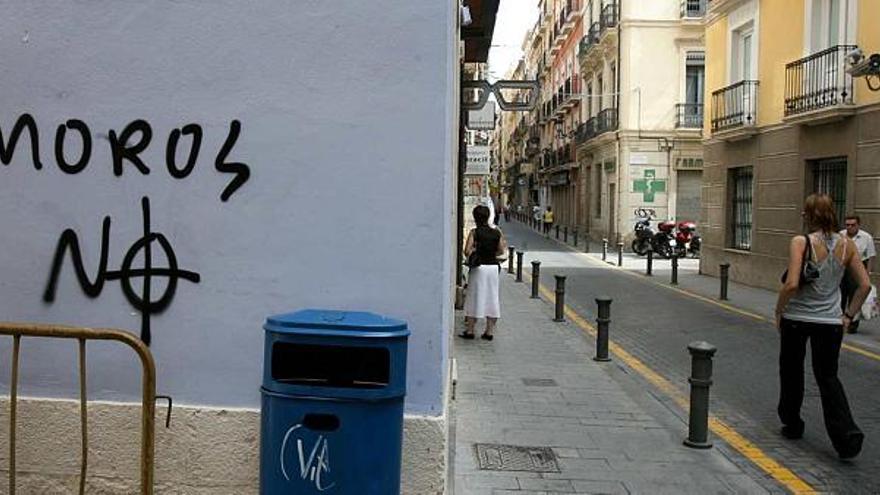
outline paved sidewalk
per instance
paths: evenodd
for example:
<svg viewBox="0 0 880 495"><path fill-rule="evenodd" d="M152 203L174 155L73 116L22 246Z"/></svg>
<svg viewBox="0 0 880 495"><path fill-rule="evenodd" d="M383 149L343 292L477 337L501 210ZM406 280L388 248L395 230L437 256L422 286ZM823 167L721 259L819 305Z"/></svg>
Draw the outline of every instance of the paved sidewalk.
<svg viewBox="0 0 880 495"><path fill-rule="evenodd" d="M548 301L530 299L527 283L515 283L512 276L502 271L502 317L493 342L455 338L454 355L457 365L457 383L453 408L455 420L453 461L454 495L479 494L502 495L564 493L648 493L652 494L761 493L769 492L724 455L725 449L695 450L681 445L688 429L684 421L655 396L655 392L616 362L600 363L592 360L596 343L573 324L552 322L553 307ZM530 462L552 471L554 466L539 448L548 448L556 458L557 472L539 472L481 469L475 444L493 444L484 453L484 465L500 469L499 444L533 448ZM457 314L457 333L463 329L463 314ZM504 457L503 465L512 464L512 459Z"/></svg>

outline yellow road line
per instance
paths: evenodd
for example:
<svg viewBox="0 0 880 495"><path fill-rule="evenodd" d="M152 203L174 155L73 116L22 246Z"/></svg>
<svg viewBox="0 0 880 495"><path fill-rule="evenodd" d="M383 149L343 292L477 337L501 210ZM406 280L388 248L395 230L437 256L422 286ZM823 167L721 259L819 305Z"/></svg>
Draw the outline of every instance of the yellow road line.
<svg viewBox="0 0 880 495"><path fill-rule="evenodd" d="M816 494L816 490L790 470L766 454L762 450L716 416L710 414L709 421L709 427L712 432L727 443L793 493L800 494ZM685 411L689 411L689 402L685 393L675 386L668 380L653 370L623 348L613 342L609 342L609 350L619 359L672 399L675 403ZM567 318L588 334L595 338L597 333L596 329L573 309L566 304L564 311ZM555 294L542 284L538 285L542 295L549 301L554 301Z"/></svg>
<svg viewBox="0 0 880 495"><path fill-rule="evenodd" d="M637 273L627 270L626 269L600 260L590 253L585 253L565 244L559 243L576 254L586 255L587 259L595 264L604 268L616 270L647 283L654 285L715 306L730 312L762 322L768 323L775 326L775 321L759 314L755 313L727 304L688 290L654 281ZM848 343L843 343L842 348L846 350L880 362L880 354L874 352Z"/></svg>

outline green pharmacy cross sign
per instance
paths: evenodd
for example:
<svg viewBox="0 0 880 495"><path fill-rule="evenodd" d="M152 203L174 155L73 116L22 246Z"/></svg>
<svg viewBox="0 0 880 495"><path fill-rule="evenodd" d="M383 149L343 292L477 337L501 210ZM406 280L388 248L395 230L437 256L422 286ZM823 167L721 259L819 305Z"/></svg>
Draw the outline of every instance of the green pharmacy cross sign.
<svg viewBox="0 0 880 495"><path fill-rule="evenodd" d="M666 181L655 179L656 173L654 169L646 169L644 172L644 178L635 180L633 182L633 188L634 192L639 192L643 193L643 200L647 203L653 203L655 198L655 193L661 193L666 191Z"/></svg>

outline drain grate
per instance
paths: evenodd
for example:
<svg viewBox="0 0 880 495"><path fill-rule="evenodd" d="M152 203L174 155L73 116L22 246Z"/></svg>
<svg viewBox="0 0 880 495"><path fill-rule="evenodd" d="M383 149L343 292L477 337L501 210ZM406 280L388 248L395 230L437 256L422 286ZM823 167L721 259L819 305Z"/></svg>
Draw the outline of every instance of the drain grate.
<svg viewBox="0 0 880 495"><path fill-rule="evenodd" d="M550 472L556 473L560 472L555 455L549 447L532 447L496 444L476 444L475 448L480 470L507 471Z"/></svg>
<svg viewBox="0 0 880 495"><path fill-rule="evenodd" d="M542 378L522 378L522 382L527 386L550 387L554 387L558 385L556 381L552 379Z"/></svg>

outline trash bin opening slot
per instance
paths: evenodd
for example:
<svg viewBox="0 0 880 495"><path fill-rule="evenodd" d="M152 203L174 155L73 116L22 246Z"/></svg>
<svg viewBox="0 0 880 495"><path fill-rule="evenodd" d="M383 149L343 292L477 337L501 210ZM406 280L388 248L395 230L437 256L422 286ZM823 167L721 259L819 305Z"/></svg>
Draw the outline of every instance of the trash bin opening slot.
<svg viewBox="0 0 880 495"><path fill-rule="evenodd" d="M314 431L321 431L330 432L338 430L340 425L339 417L329 414L306 414L303 419L302 423L304 427Z"/></svg>
<svg viewBox="0 0 880 495"><path fill-rule="evenodd" d="M277 342L272 347L272 377L275 381L290 384L345 388L372 389L383 388L389 384L390 366L390 354L387 348L373 347L355 347Z"/></svg>

